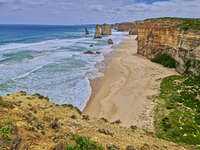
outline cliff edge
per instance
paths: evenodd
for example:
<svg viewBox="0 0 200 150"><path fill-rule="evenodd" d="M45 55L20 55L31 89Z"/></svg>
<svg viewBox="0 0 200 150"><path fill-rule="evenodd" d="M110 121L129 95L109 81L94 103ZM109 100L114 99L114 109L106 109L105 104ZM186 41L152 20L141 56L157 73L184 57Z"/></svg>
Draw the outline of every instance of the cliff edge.
<svg viewBox="0 0 200 150"><path fill-rule="evenodd" d="M156 150L160 149L177 150L184 150L185 148L177 144L159 139L152 134L136 128L136 127L127 128L119 126L120 120L112 123L103 118L101 119L90 118L81 114L79 110L70 105L57 105L47 100L49 99L38 94L33 95L29 95L24 92L20 92L18 93L0 98L0 149L3 150L66 150L74 148L76 144L80 144L79 146L86 146L86 149L106 149L110 150L117 149L115 150L121 149L123 150L132 148L139 150ZM102 145L99 147L95 144ZM89 139L83 137L91 137Z"/></svg>
<svg viewBox="0 0 200 150"><path fill-rule="evenodd" d="M195 19L173 18L159 18L157 19L150 19L140 22L138 29L138 53L150 59L154 58L159 55L166 54L172 57L176 62L176 68L178 72L182 74L186 72L190 72L195 75L200 75L200 19Z"/></svg>

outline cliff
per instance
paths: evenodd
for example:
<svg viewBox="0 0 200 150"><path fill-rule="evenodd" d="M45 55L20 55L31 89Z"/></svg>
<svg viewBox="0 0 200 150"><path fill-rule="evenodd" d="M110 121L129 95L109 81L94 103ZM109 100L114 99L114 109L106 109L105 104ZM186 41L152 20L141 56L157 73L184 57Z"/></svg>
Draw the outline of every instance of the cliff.
<svg viewBox="0 0 200 150"><path fill-rule="evenodd" d="M129 32L129 34L133 35L137 35L138 28L139 22L139 21L135 22L126 22L114 24L113 23L112 28L118 31L123 32Z"/></svg>
<svg viewBox="0 0 200 150"><path fill-rule="evenodd" d="M189 19L187 20L176 18L178 19L172 18L174 19L167 18L165 19L154 19L146 20L142 22L140 22L138 29L138 53L145 56L150 59L154 58L157 56L161 54L166 54L171 56L177 63L176 68L179 73L190 72L191 72L196 75L200 75L200 30L198 30L197 26L199 22L195 20L195 21ZM195 27L195 23L197 24Z"/></svg>
<svg viewBox="0 0 200 150"><path fill-rule="evenodd" d="M101 34L104 35L111 35L112 33L112 29L109 24L103 24L102 27Z"/></svg>
<svg viewBox="0 0 200 150"><path fill-rule="evenodd" d="M108 122L105 118L99 119L91 118L82 114L79 110L70 105L57 105L47 100L49 99L38 94L32 95L28 95L24 91L4 97L0 97L0 150L56 150L73 149L72 145L81 144L78 146L85 146L85 149L89 150L97 149L102 149L97 147L95 144L102 145L103 149L108 149L109 150L114 149L118 150L119 149L126 150L124 149L151 150L165 149L172 150L184 150L185 148L177 144L159 139L152 134L136 128L137 127L126 128L119 125L120 121L112 123ZM82 138L84 137L90 137L90 139Z"/></svg>

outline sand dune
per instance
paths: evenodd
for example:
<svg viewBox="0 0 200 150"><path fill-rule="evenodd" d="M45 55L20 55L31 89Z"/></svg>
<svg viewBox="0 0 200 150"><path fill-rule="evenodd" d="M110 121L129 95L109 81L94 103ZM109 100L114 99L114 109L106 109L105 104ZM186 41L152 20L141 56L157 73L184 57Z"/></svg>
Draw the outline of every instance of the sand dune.
<svg viewBox="0 0 200 150"><path fill-rule="evenodd" d="M153 101L150 97L155 94L159 93L159 87L161 78L171 75L177 74L175 70L166 68L158 64L153 63L149 60L137 54L137 42L135 39L136 36L130 36L124 40L116 50L116 54L112 58L105 73L105 75L101 80L100 78L100 83L94 85L99 87L92 87L95 89L93 95L87 105L83 113L96 117L103 117L111 121L121 120L122 125L126 126L135 125L146 130L153 131L153 111L154 105Z"/></svg>

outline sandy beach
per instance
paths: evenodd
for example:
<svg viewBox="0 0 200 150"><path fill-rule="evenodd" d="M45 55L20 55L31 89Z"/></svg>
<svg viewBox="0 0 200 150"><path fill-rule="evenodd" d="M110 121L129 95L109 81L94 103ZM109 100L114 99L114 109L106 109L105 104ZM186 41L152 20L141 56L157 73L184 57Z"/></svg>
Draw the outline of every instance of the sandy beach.
<svg viewBox="0 0 200 150"><path fill-rule="evenodd" d="M128 127L132 125L135 125L140 128L150 131L154 131L153 122L154 122L153 117L154 114L153 111L155 105L151 97L154 95L159 93L159 88L161 79L167 76L177 74L175 70L166 68L161 65L153 63L149 60L137 54L137 41L135 40L136 36L130 36L122 42L119 47L115 49L116 53L112 58L107 67L104 77L93 82L93 92L90 100L84 110L83 113L93 117L103 117L111 121L120 120L122 125Z"/></svg>

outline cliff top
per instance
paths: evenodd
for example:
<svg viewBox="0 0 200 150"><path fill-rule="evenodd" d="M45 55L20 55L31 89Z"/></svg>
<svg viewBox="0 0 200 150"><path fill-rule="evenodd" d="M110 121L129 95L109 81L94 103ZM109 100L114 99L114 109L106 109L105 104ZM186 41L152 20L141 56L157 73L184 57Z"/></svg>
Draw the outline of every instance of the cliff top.
<svg viewBox="0 0 200 150"><path fill-rule="evenodd" d="M126 128L119 125L120 121L112 123L108 122L105 118L99 119L91 118L82 114L79 110L70 105L57 105L47 100L49 99L38 94L30 95L24 92L21 92L14 94L3 97L0 97L0 150L27 150L25 149L33 150L75 150L80 146L85 147L80 150L86 150L114 149L116 150L121 149L125 150L129 145L139 150L149 149L148 150L162 149L177 150L186 149L181 146L174 143L162 140L155 137L153 133L149 133L132 126L131 128ZM90 137L90 139L84 138L86 137Z"/></svg>
<svg viewBox="0 0 200 150"><path fill-rule="evenodd" d="M163 18L157 18L147 19L144 21L161 21L165 20L166 21L170 21L177 22L178 25L176 26L182 30L186 31L189 30L200 30L200 19L198 18L185 18L169 17L165 17Z"/></svg>

